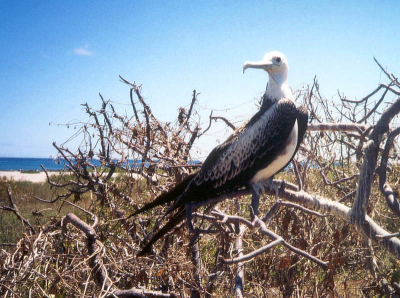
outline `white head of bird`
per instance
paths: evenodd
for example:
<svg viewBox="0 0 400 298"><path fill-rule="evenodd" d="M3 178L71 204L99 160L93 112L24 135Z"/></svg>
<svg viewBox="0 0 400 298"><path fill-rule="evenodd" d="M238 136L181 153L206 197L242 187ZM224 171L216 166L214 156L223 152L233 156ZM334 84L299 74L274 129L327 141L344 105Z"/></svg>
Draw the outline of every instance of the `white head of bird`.
<svg viewBox="0 0 400 298"><path fill-rule="evenodd" d="M243 67L243 72L248 68L256 68L265 70L269 76L269 81L267 91L267 96L272 100L278 100L282 98L287 98L293 100L293 96L290 88L288 84L287 79L289 67L288 62L285 56L281 53L277 51L272 51L274 52L267 53L262 60L255 62L246 61Z"/></svg>

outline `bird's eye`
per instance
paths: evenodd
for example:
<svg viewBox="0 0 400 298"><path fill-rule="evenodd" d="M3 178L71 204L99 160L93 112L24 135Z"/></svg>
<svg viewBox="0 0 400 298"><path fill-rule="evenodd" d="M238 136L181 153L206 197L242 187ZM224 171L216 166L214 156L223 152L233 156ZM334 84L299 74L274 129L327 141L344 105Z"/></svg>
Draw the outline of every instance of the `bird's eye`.
<svg viewBox="0 0 400 298"><path fill-rule="evenodd" d="M276 60L278 63L281 62L281 58L279 57L277 57Z"/></svg>

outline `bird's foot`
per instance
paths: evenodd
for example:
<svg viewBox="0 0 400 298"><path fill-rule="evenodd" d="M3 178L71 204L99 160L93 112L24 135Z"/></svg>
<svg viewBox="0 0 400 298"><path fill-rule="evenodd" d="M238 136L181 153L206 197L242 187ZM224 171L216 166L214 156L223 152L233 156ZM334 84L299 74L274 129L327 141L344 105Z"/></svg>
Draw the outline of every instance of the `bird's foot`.
<svg viewBox="0 0 400 298"><path fill-rule="evenodd" d="M262 182L257 182L252 185L252 201L251 205L253 209L255 215L258 215L258 208L259 204L260 192L264 195L265 195L265 186L266 188L267 186L270 191L275 191L275 195L277 200L280 189L284 188L284 181L279 184L277 184L273 183L273 177L271 177L266 180Z"/></svg>
<svg viewBox="0 0 400 298"><path fill-rule="evenodd" d="M259 181L259 182L254 183L252 186L252 201L251 205L254 213L256 215L258 215L258 207L259 205L260 191L264 197L265 193L265 186L270 187L269 185L268 185L264 182Z"/></svg>
<svg viewBox="0 0 400 298"><path fill-rule="evenodd" d="M270 191L275 191L276 200L278 197L279 192L280 188L284 185L284 182L280 183L279 187L278 185L273 183L273 177L269 177L264 183L263 182L264 186L268 187Z"/></svg>
<svg viewBox="0 0 400 298"><path fill-rule="evenodd" d="M260 191L264 196L265 194L265 184L260 181L258 182L257 182L252 185L252 189L253 195L256 194L259 196L260 195Z"/></svg>

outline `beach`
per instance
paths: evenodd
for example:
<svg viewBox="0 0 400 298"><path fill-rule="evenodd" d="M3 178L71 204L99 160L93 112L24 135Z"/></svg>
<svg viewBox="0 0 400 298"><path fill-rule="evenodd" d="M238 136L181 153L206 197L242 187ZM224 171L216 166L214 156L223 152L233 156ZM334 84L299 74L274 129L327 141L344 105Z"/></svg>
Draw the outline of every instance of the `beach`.
<svg viewBox="0 0 400 298"><path fill-rule="evenodd" d="M40 183L47 182L47 177L45 172L29 173L22 173L19 171L0 171L0 179L4 177L9 180L20 181L24 181L36 183ZM132 173L128 175L133 178L138 180L144 178L140 174ZM62 172L58 171L51 171L53 172L49 172L49 176L56 175L58 175ZM152 180L156 181L161 178L161 177L157 175L153 175ZM114 173L112 177L115 178L116 176L120 174Z"/></svg>
<svg viewBox="0 0 400 298"><path fill-rule="evenodd" d="M47 177L45 172L29 173L22 173L19 171L0 171L0 178L6 177L7 179L17 181L26 181L30 182L39 183L45 182L47 181ZM50 172L49 175L57 175L61 172Z"/></svg>

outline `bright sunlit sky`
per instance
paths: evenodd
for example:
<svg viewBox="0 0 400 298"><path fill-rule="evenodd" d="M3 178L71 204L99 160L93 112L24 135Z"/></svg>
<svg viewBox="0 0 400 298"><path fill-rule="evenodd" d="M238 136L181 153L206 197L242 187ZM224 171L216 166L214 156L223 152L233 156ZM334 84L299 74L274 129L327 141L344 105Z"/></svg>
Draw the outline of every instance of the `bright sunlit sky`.
<svg viewBox="0 0 400 298"><path fill-rule="evenodd" d="M137 1L16 1L0 0L0 102L1 106L0 129L0 157L47 157L57 154L51 142L61 144L75 131L57 125L87 118L80 104L86 102L95 107L100 107L99 92L107 99L120 103L129 104L129 88L119 81L118 74L143 86L143 94L156 116L165 121L174 121L179 107L189 104L194 89L200 92L198 108L205 113L201 120L207 122L209 109L221 110L237 106L228 112L244 119L249 118L256 111L255 98L262 96L268 77L264 71L251 69L242 74L243 62L261 60L265 53L275 50L283 52L290 62L289 83L294 90L312 82L315 75L318 79L322 93L326 98L335 98L338 89L350 98L362 98L386 79L373 60L374 56L395 75L400 75L400 1L394 1ZM221 134L210 141L205 151L216 145L217 139L224 140L227 135L222 129ZM119 105L120 109L132 112L129 106Z"/></svg>

